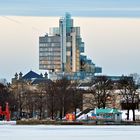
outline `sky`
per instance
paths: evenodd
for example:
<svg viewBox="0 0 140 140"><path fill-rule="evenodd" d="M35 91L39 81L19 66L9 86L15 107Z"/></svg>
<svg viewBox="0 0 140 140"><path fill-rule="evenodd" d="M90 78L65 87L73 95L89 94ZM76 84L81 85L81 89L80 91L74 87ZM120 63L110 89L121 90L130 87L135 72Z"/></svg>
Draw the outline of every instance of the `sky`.
<svg viewBox="0 0 140 140"><path fill-rule="evenodd" d="M44 35L49 31L49 27L58 26L58 21L60 17L64 16L65 12L70 12L74 20L74 26L81 26L81 34L82 38L85 43L85 54L91 58L96 65L103 67L103 74L108 75L127 75L131 73L140 73L140 38L140 0L70 0L72 1L66 0L38 0L0 0L0 79L5 78L9 81L14 76L15 72L23 72L23 74L31 70L39 72L38 55L39 55L38 48L39 50L39 36Z"/></svg>
<svg viewBox="0 0 140 140"><path fill-rule="evenodd" d="M1 15L11 15L38 16L62 16L66 11L70 11L73 16L86 16L90 17L94 16L101 17L103 16L108 17L116 17L120 16L125 17L139 17L140 15L140 1L138 0L58 0L60 1L56 0L0 0L0 11Z"/></svg>

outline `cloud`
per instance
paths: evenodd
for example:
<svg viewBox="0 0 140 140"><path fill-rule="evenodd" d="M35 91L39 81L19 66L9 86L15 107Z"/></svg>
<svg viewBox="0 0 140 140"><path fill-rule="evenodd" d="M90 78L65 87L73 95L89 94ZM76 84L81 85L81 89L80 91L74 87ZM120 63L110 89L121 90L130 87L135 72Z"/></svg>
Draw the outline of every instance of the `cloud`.
<svg viewBox="0 0 140 140"><path fill-rule="evenodd" d="M78 0L74 1L74 0L69 1L61 0L58 2L55 0L47 1L49 0L39 0L41 1L33 0L35 1L31 0L21 0L20 2L16 0L12 0L12 4L10 0L6 0L5 2L1 3L0 8L0 15L4 15L5 16L9 15L28 16L60 16L64 15L64 13L68 11L69 12L74 16L99 17L125 17L140 17L140 2L136 0L131 1L129 0L116 0L118 1L110 0L92 0L82 1Z"/></svg>
<svg viewBox="0 0 140 140"><path fill-rule="evenodd" d="M137 11L140 12L140 7L136 8L130 8L132 7L128 8L122 7L120 8L91 8L83 9L83 11L87 10L88 11L123 11L121 12L125 11L124 12L130 11L134 12L132 11L137 12Z"/></svg>

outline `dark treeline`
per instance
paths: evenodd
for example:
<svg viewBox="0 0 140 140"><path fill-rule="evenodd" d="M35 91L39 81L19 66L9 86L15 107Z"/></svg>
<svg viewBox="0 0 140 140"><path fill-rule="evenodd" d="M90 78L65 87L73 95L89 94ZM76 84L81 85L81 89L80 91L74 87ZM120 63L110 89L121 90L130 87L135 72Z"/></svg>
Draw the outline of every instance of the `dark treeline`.
<svg viewBox="0 0 140 140"><path fill-rule="evenodd" d="M129 119L129 110L133 110L133 119L135 122L135 109L137 109L139 105L139 96L137 92L138 87L134 82L132 77L122 76L120 80L114 82L106 76L99 76L90 81L90 85L93 85L87 90L80 90L78 82L71 81L64 78L60 80L56 80L55 82L48 80L48 82L41 83L35 86L35 87L26 82L21 80L16 83L6 86L0 83L0 104L4 110L6 101L10 104L11 116L14 119L28 118L32 118L36 117L39 119L44 119L49 118L53 120L58 119L62 120L63 117L68 113L75 113L78 108L82 110L84 104L90 104L94 108L103 108L108 107L108 102L113 104L115 100L114 91L119 89L120 93L116 96L120 96L120 104L122 108L128 110L127 119ZM89 98L83 96L85 93L94 95ZM116 106L111 106L114 107Z"/></svg>
<svg viewBox="0 0 140 140"><path fill-rule="evenodd" d="M32 118L36 116L40 119L50 118L53 119L62 119L66 114L67 113L71 113L76 112L76 108L82 109L82 96L81 92L78 91L76 82L72 82L68 80L64 77L63 79L52 82L53 81L46 82L36 85L36 88L29 88L29 83L27 83L23 81L19 81L15 84L13 85L9 85L9 87L5 86L2 84L0 84L0 105L3 105L3 111L5 107L5 103L7 102L9 103L12 117L16 119L27 118Z"/></svg>

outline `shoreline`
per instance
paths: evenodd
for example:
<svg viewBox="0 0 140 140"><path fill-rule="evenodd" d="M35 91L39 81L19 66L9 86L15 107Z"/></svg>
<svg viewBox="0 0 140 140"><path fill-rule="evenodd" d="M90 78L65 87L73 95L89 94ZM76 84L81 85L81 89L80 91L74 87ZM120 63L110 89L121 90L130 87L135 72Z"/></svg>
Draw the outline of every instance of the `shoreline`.
<svg viewBox="0 0 140 140"><path fill-rule="evenodd" d="M109 121L111 122L107 121L56 121L40 120L18 120L17 122L16 120L16 125L140 125L140 121L134 121L136 122L129 121L113 122Z"/></svg>

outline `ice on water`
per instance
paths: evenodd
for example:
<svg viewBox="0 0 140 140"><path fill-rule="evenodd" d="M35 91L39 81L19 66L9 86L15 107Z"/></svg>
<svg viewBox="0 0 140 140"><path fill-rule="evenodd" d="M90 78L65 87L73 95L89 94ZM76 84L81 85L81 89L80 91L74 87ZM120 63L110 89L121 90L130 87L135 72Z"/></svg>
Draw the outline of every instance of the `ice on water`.
<svg viewBox="0 0 140 140"><path fill-rule="evenodd" d="M126 140L124 139L131 140L140 140L140 126L62 126L42 125L34 125L36 126L28 125L4 125L0 125L0 140Z"/></svg>

